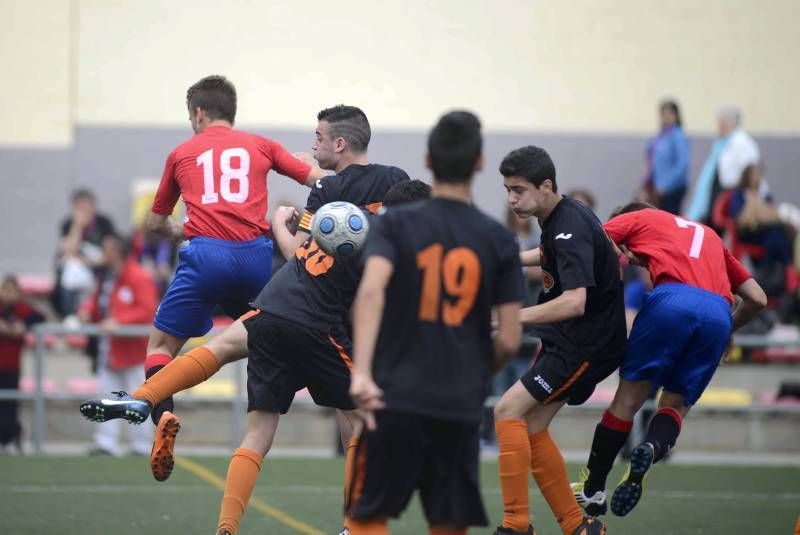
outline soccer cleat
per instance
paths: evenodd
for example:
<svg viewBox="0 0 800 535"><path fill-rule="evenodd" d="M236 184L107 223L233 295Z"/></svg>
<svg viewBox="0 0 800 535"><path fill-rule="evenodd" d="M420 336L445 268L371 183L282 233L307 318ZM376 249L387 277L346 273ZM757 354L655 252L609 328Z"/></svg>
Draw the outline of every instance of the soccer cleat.
<svg viewBox="0 0 800 535"><path fill-rule="evenodd" d="M581 468L579 477L581 481L570 484L575 498L580 507L589 515L593 517L606 514L607 510L607 503L606 496L604 491L597 491L591 497L587 496L584 492L585 485L589 475L589 471L585 468Z"/></svg>
<svg viewBox="0 0 800 535"><path fill-rule="evenodd" d="M344 526L338 534L339 535L350 535L350 532L348 528L345 527Z"/></svg>
<svg viewBox="0 0 800 535"><path fill-rule="evenodd" d="M572 535L606 535L606 526L603 522L596 518L589 516L588 517L584 517L583 522L573 531Z"/></svg>
<svg viewBox="0 0 800 535"><path fill-rule="evenodd" d="M234 535L229 530L225 529L221 530L216 531L216 535Z"/></svg>
<svg viewBox="0 0 800 535"><path fill-rule="evenodd" d="M530 524L528 528L525 532L515 531L510 528L503 527L501 526L496 529L493 535L536 535L535 529Z"/></svg>
<svg viewBox="0 0 800 535"><path fill-rule="evenodd" d="M652 444L646 442L632 449L630 464L627 473L612 495L610 507L613 513L618 516L625 516L632 510L641 498L648 471L653 464L654 456L654 448Z"/></svg>
<svg viewBox="0 0 800 535"><path fill-rule="evenodd" d="M180 423L177 416L166 410L161 417L158 424L152 450L150 456L150 462L151 470L155 479L163 482L169 478L174 466L174 448L176 436L180 430Z"/></svg>
<svg viewBox="0 0 800 535"><path fill-rule="evenodd" d="M111 397L107 398L88 400L80 405L80 411L86 419L96 422L103 422L115 419L124 419L131 423L140 424L146 420L150 412L150 405L145 401L133 398L123 391L111 392Z"/></svg>

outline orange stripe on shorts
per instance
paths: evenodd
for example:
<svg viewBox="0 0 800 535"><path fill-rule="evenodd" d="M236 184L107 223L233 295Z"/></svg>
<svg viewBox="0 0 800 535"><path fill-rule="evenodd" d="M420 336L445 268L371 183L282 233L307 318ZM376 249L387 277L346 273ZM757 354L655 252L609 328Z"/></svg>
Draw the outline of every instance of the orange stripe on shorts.
<svg viewBox="0 0 800 535"><path fill-rule="evenodd" d="M564 384L553 393L544 400L543 404L547 404L553 400L562 393L570 387L585 371L589 365L589 361L584 361L581 365L569 378Z"/></svg>

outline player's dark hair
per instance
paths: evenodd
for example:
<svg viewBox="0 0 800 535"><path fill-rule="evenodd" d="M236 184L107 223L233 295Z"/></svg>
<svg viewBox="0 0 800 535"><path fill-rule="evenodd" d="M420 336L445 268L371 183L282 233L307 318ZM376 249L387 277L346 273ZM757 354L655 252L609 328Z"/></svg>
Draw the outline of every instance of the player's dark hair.
<svg viewBox="0 0 800 535"><path fill-rule="evenodd" d="M350 150L356 153L362 153L366 151L371 138L371 130L369 122L365 113L358 107L340 104L320 111L317 116L318 121L326 120L330 126L330 135L334 138L343 137L347 143Z"/></svg>
<svg viewBox="0 0 800 535"><path fill-rule="evenodd" d="M404 180L394 185L384 196L383 205L388 206L427 199L431 196L431 186L420 180Z"/></svg>
<svg viewBox="0 0 800 535"><path fill-rule="evenodd" d="M590 191L583 189L576 189L569 191L566 195L569 197L584 203L587 206L593 210L595 209L596 205L596 201L594 195Z"/></svg>
<svg viewBox="0 0 800 535"><path fill-rule="evenodd" d="M220 75L212 75L201 79L188 89L186 99L187 106L190 112L199 107L205 112L211 120L222 119L234 124L237 107L237 99L236 90L232 82Z"/></svg>
<svg viewBox="0 0 800 535"><path fill-rule="evenodd" d="M81 200L87 200L93 203L96 203L96 199L93 192L87 188L79 188L74 190L71 194L71 199L72 205Z"/></svg>
<svg viewBox="0 0 800 535"><path fill-rule="evenodd" d="M669 109L675 114L676 118L676 122L677 126L682 126L682 120L680 111L679 106L675 100L668 99L661 102L659 110Z"/></svg>
<svg viewBox="0 0 800 535"><path fill-rule="evenodd" d="M538 188L543 184L545 180L551 180L553 192L557 192L556 173L554 163L548 154L544 149L531 145L516 149L507 154L501 163L499 170L501 174L506 178L514 176L524 178Z"/></svg>
<svg viewBox="0 0 800 535"><path fill-rule="evenodd" d="M430 133L428 139L428 148L433 174L437 181L448 183L465 183L471 179L475 171L475 166L481 156L482 146L481 124L477 116L467 111L452 111L441 117Z"/></svg>
<svg viewBox="0 0 800 535"><path fill-rule="evenodd" d="M613 219L613 218L623 214L642 210L647 209L657 209L657 207L653 205L646 202L640 201L633 201L625 205L619 206L613 210L608 219Z"/></svg>

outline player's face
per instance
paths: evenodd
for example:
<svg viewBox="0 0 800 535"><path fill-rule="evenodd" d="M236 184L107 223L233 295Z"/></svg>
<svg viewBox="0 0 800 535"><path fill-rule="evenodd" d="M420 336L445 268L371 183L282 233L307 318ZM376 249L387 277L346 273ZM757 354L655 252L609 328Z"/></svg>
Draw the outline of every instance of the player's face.
<svg viewBox="0 0 800 535"><path fill-rule="evenodd" d="M19 287L15 283L10 281L6 281L0 288L0 302L8 304L14 303L18 301L21 297L21 293Z"/></svg>
<svg viewBox="0 0 800 535"><path fill-rule="evenodd" d="M318 123L315 135L315 142L312 148L312 152L320 167L326 170L335 169L338 158L338 154L335 149L335 141L330 134L330 126L327 121L323 120Z"/></svg>
<svg viewBox="0 0 800 535"><path fill-rule="evenodd" d="M536 216L543 211L546 204L547 191L545 191L544 185L538 188L523 177L519 177L512 176L504 179L504 184L508 194L508 203L511 210L521 218L525 218Z"/></svg>

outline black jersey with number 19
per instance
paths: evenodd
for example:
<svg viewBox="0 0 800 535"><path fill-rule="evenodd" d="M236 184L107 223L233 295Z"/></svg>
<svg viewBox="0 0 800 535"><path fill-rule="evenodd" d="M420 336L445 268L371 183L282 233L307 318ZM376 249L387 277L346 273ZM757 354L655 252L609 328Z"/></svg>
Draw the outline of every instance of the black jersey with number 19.
<svg viewBox="0 0 800 535"><path fill-rule="evenodd" d="M383 389L387 409L441 418L473 422L479 421L492 367L491 309L494 305L522 301L523 285L518 246L513 234L470 204L443 198L434 199L390 208L373 220L364 256L382 256L394 265L393 274L386 290L385 306L376 349L373 374L377 384Z"/></svg>

